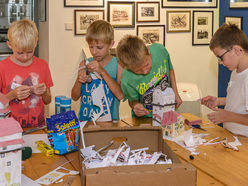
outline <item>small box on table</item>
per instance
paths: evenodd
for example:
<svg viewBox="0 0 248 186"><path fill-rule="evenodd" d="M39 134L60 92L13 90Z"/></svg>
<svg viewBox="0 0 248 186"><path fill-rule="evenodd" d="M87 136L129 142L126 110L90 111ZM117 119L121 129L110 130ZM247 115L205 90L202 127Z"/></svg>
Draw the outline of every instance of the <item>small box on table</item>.
<svg viewBox="0 0 248 186"><path fill-rule="evenodd" d="M162 131L161 127L154 127L151 126L147 127L128 127L123 128L119 127L109 128L85 128L84 133L85 145L88 146L95 145L95 148L98 149L109 143L112 139L126 139L126 143L133 149L148 147L150 151L157 152L161 151L169 157L172 161L172 164L138 165L115 166L98 168L92 168L88 169L81 163L83 160L79 153L81 166L80 170L82 183L83 186L100 186L104 185L133 186L140 185L144 186L165 185L170 186L179 185L190 186L196 185L196 170L191 164L182 164L166 143L162 138ZM81 144L79 148L83 148ZM115 146L111 148L118 148Z"/></svg>

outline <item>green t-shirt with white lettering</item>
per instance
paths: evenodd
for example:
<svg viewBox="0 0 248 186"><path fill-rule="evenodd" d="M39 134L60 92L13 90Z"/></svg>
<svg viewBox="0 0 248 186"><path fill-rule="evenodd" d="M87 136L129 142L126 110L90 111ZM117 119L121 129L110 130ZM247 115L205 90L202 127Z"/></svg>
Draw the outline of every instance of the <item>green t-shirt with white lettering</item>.
<svg viewBox="0 0 248 186"><path fill-rule="evenodd" d="M130 101L140 101L143 94L153 85L155 81L162 78L165 73L168 78L168 81L170 84L169 71L173 69L168 51L166 50L164 46L160 44L155 43L149 46L152 62L152 67L149 73L145 75L139 75L134 73L127 69L124 69L122 74L121 81L121 88L124 94L124 100L128 99ZM145 117L152 117L152 116L151 112L150 114Z"/></svg>

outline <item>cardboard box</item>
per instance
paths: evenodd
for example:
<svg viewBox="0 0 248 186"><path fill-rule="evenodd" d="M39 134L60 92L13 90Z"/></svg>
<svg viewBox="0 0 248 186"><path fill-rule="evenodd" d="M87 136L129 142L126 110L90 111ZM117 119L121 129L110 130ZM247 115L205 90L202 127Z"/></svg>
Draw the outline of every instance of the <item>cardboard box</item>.
<svg viewBox="0 0 248 186"><path fill-rule="evenodd" d="M84 128L84 135L86 146L95 145L95 148L98 149L109 143L111 140L118 141L118 139L125 139L128 145L133 149L148 147L150 151L154 152L157 151L161 151L167 155L172 160L173 164L163 165L137 165L96 168L86 169L83 164L80 170L82 183L83 186L146 186L180 186L178 185L191 186L196 185L196 170L191 164L182 164L162 138L162 131L161 127L156 127L149 126L145 127L134 127L118 128L120 127L112 128ZM118 143L116 146L112 146L111 148L118 148ZM79 154L81 163L83 160ZM81 144L79 148L82 148Z"/></svg>

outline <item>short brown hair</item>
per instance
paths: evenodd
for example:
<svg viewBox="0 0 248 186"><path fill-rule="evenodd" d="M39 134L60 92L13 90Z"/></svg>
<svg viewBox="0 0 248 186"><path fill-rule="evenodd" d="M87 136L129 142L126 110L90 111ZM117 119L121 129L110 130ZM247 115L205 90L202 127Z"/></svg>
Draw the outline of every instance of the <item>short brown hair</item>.
<svg viewBox="0 0 248 186"><path fill-rule="evenodd" d="M227 49L233 46L234 45L238 45L244 49L246 51L248 51L248 43L247 38L244 32L237 27L236 25L232 24L228 24L224 23L214 34L210 42L210 49L212 50L217 47L224 48L222 49Z"/></svg>
<svg viewBox="0 0 248 186"><path fill-rule="evenodd" d="M108 44L112 44L111 43L114 39L114 31L112 26L109 22L102 20L97 20L90 24L90 25L87 30L86 35L86 40L88 43L91 42L95 40L101 40Z"/></svg>
<svg viewBox="0 0 248 186"><path fill-rule="evenodd" d="M125 35L120 41L117 46L116 53L117 51L117 56L121 64L122 62L123 66L128 68L131 69L136 67L142 63L146 54L147 56L149 53L149 52L143 40L138 37L139 36L129 35Z"/></svg>
<svg viewBox="0 0 248 186"><path fill-rule="evenodd" d="M23 51L33 50L36 47L38 39L38 31L36 26L34 22L30 20L26 19L22 19L24 20L14 21L14 22L10 24L8 31L8 39L11 45L17 48L18 50Z"/></svg>

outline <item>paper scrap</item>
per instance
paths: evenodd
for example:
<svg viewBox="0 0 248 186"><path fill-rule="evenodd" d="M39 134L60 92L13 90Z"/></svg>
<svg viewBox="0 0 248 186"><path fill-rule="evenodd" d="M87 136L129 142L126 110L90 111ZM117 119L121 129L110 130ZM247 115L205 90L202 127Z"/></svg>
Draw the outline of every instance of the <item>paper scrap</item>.
<svg viewBox="0 0 248 186"><path fill-rule="evenodd" d="M32 149L32 153L41 153L37 148L37 146L35 142L41 140L45 142L46 144L50 145L50 141L48 139L47 134L27 134L29 135L25 135L23 136L24 144L23 146L31 147Z"/></svg>
<svg viewBox="0 0 248 186"><path fill-rule="evenodd" d="M61 166L60 166L58 167L52 171L41 177L35 181L35 182L45 185L49 185L56 182L58 180L62 178L63 176L68 175L76 175L80 173L77 171L67 169Z"/></svg>
<svg viewBox="0 0 248 186"><path fill-rule="evenodd" d="M187 150L191 152L191 154L196 155L197 155L200 153L196 151L196 147L205 143L206 141L206 140L202 138L210 134L202 133L192 133L192 129L190 129L186 131L181 135L176 137L171 138L173 137L165 136L164 134L163 138L167 140L173 141Z"/></svg>
<svg viewBox="0 0 248 186"><path fill-rule="evenodd" d="M225 137L225 139L221 141L221 143L224 147L232 149L236 151L238 151L239 150L237 146L241 146L242 145L238 139L237 136L233 136L235 140L236 141L230 142L229 143Z"/></svg>
<svg viewBox="0 0 248 186"><path fill-rule="evenodd" d="M41 185L37 183L28 177L23 174L22 173L21 180L21 186L41 186Z"/></svg>
<svg viewBox="0 0 248 186"><path fill-rule="evenodd" d="M113 120L111 118L110 110L107 99L105 94L103 85L101 80L101 82L97 88L93 90L91 94L92 94L93 105L98 106L100 109L99 113L94 113L93 116L92 121L93 121L95 125L95 122L96 120L101 121L109 121ZM104 113L104 116L101 115Z"/></svg>

